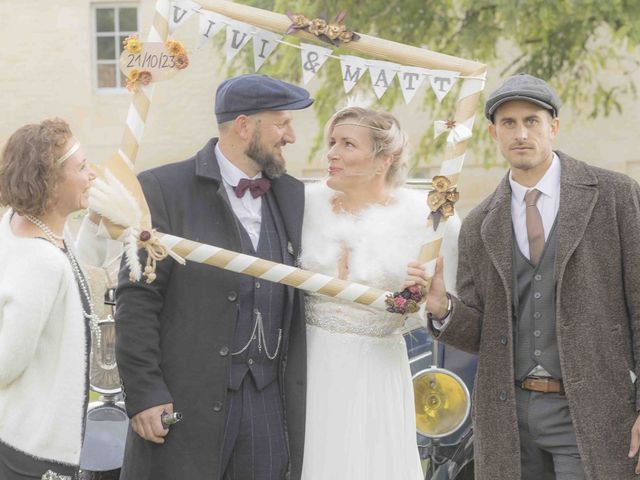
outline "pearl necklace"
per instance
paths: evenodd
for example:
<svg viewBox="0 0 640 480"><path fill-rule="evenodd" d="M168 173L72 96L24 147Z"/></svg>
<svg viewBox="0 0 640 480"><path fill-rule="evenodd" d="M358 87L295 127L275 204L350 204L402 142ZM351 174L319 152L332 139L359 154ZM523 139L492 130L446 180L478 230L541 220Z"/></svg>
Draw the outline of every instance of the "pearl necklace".
<svg viewBox="0 0 640 480"><path fill-rule="evenodd" d="M69 248L67 248L63 236L56 236L44 222L37 218L31 215L24 215L26 219L40 229L44 234L48 241L57 247L58 246L56 240L62 241L65 246L64 252L70 263L75 277L80 287L80 292L85 299L89 307L89 312L84 311L84 304L82 307L84 318L89 321L90 328L96 339L97 344L96 347L98 352L100 348L101 338L100 328L98 327L99 317L94 312L94 307L91 295L90 287L86 279L82 273L77 260Z"/></svg>

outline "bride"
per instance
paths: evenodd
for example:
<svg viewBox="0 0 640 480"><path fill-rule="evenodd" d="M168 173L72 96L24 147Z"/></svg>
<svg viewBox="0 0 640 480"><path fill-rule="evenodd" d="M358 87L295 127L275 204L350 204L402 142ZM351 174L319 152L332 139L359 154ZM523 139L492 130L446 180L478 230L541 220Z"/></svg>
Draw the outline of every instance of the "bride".
<svg viewBox="0 0 640 480"><path fill-rule="evenodd" d="M397 330L405 323L403 316L311 293L306 300L307 307L308 379L306 431L302 479L307 480L423 480L416 440L413 392L406 348L403 337ZM395 118L390 114L357 107L347 107L334 114L327 127L329 177L325 182L307 187L301 261L305 269L391 291L401 290L407 262L416 259L427 234L426 223L429 212L425 194L402 188L406 174L406 137ZM454 286L459 218L451 217L448 223L444 244L447 249L445 265L448 289Z"/></svg>

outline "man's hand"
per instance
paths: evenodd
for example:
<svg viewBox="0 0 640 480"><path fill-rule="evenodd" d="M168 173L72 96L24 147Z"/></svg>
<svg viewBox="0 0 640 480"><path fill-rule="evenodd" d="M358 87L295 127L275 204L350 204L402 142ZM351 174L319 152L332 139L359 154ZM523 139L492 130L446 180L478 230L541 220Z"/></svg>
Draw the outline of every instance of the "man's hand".
<svg viewBox="0 0 640 480"><path fill-rule="evenodd" d="M131 419L132 427L135 433L144 439L148 441L160 444L164 443L164 437L168 434L169 430L164 428L161 421L161 415L165 412L171 414L173 413L173 404L165 404L152 407L137 414Z"/></svg>
<svg viewBox="0 0 640 480"><path fill-rule="evenodd" d="M630 449L628 454L629 458L635 457L638 453L640 449L640 416L638 416L632 428L631 435ZM640 458L639 458L635 468L635 473L640 475Z"/></svg>
<svg viewBox="0 0 640 480"><path fill-rule="evenodd" d="M432 313L435 317L440 318L444 317L447 313L448 301L443 273L443 259L440 255L437 259L434 275L430 277L427 275L421 263L416 261L410 262L407 269L407 276L403 285L403 289L414 285L418 285L428 289L426 300L426 310Z"/></svg>

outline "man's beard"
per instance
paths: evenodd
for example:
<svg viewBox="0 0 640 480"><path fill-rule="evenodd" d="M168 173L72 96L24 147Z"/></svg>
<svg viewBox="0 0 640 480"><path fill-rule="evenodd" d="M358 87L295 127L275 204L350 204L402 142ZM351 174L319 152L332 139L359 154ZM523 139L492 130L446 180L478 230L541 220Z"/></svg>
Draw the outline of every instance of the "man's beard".
<svg viewBox="0 0 640 480"><path fill-rule="evenodd" d="M278 158L274 155L266 151L261 142L261 136L258 130L256 129L244 154L246 155L258 164L268 177L273 178L277 178L286 172L284 161Z"/></svg>

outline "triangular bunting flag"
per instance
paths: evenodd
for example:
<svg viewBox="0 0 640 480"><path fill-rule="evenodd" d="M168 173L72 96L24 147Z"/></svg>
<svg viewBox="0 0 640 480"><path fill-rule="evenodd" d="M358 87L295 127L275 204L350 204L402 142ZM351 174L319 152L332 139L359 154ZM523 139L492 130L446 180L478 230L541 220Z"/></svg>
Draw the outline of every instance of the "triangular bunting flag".
<svg viewBox="0 0 640 480"><path fill-rule="evenodd" d="M391 84L397 72L400 68L400 66L391 62L368 60L371 81L373 89L379 100L382 97Z"/></svg>
<svg viewBox="0 0 640 480"><path fill-rule="evenodd" d="M257 27L253 37L253 43L254 65L255 71L258 71L265 61L278 45L278 41L282 38L282 36L272 32L258 28Z"/></svg>
<svg viewBox="0 0 640 480"><path fill-rule="evenodd" d="M304 43L300 43L303 75L303 83L306 85L317 73L332 53L331 49L315 45Z"/></svg>
<svg viewBox="0 0 640 480"><path fill-rule="evenodd" d="M397 76L400 83L404 99L406 104L409 104L424 81L426 70L418 67L401 66Z"/></svg>
<svg viewBox="0 0 640 480"><path fill-rule="evenodd" d="M346 93L349 93L356 84L364 75L367 69L367 64L365 60L355 56L345 55L341 55L340 58L343 82Z"/></svg>
<svg viewBox="0 0 640 480"><path fill-rule="evenodd" d="M229 21L227 18L214 12L206 11L201 11L199 21L199 39L198 48L201 48L207 41L215 36Z"/></svg>
<svg viewBox="0 0 640 480"><path fill-rule="evenodd" d="M453 87L459 75L457 72L438 70L430 70L429 75L430 84L439 102L441 102L446 95Z"/></svg>
<svg viewBox="0 0 640 480"><path fill-rule="evenodd" d="M190 0L179 0L181 1L171 2L170 6L169 21L169 33L171 34L189 18L201 8L199 4Z"/></svg>
<svg viewBox="0 0 640 480"><path fill-rule="evenodd" d="M230 22L227 28L226 39L226 55L227 61L232 60L236 55L249 41L252 35L252 30L255 28L250 25L238 22Z"/></svg>

